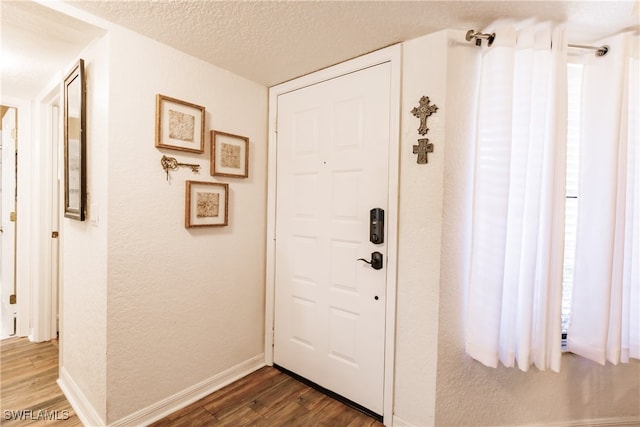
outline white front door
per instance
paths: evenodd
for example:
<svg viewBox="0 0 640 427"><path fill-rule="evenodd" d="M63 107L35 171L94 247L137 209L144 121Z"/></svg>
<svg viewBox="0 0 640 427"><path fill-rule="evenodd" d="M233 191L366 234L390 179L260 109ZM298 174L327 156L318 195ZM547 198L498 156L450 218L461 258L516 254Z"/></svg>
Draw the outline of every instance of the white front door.
<svg viewBox="0 0 640 427"><path fill-rule="evenodd" d="M274 363L308 379L378 414L383 413L387 244L370 242L370 210L376 207L388 211L391 63L385 63L280 95L277 102L277 142L274 355ZM383 267L376 270L358 258L370 260L373 252L382 253Z"/></svg>
<svg viewBox="0 0 640 427"><path fill-rule="evenodd" d="M0 212L2 232L0 275L1 287L0 292L1 334L2 338L15 334L15 321L17 314L17 305L13 299L16 295L15 280L15 241L16 207L16 149L17 127L17 109L2 107L2 127L1 150L2 163L1 200L1 208Z"/></svg>

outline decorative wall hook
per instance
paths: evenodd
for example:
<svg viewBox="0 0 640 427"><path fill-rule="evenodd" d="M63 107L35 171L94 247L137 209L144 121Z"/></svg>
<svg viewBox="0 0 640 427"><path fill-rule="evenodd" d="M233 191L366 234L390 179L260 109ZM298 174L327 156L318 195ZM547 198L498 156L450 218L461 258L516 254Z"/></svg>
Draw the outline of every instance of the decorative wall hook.
<svg viewBox="0 0 640 427"><path fill-rule="evenodd" d="M182 166L191 168L193 173L198 173L199 171L200 165L196 164L182 163L178 162L176 158L164 156L161 159L161 164L167 175L167 181L169 178L169 169L174 170L178 169L178 167Z"/></svg>

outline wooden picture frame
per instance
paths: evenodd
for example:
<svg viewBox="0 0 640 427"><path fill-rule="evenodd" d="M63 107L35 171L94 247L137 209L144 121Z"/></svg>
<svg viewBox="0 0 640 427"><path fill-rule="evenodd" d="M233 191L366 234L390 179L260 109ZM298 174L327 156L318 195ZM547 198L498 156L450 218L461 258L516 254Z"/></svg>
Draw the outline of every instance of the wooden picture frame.
<svg viewBox="0 0 640 427"><path fill-rule="evenodd" d="M181 151L197 153L204 153L205 107L194 104L159 94L156 94L156 137L155 146L158 148L164 148Z"/></svg>
<svg viewBox="0 0 640 427"><path fill-rule="evenodd" d="M242 178L247 178L249 171L249 138L220 131L211 130L211 170L210 172L212 176L220 176Z"/></svg>
<svg viewBox="0 0 640 427"><path fill-rule="evenodd" d="M65 78L63 90L64 94L63 128L64 156L64 217L81 221L85 221L86 211L86 82L83 58L79 60Z"/></svg>
<svg viewBox="0 0 640 427"><path fill-rule="evenodd" d="M228 213L229 185L224 183L218 183L198 181L186 181L185 228L216 226L228 226Z"/></svg>

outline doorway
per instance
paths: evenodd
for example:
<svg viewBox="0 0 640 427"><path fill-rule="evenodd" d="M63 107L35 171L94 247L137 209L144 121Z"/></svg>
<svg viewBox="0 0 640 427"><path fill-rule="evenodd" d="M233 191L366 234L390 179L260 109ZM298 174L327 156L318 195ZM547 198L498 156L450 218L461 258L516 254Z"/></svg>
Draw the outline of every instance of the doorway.
<svg viewBox="0 0 640 427"><path fill-rule="evenodd" d="M16 108L2 105L0 109L1 120L0 139L1 164L0 183L0 216L1 220L0 231L0 249L1 253L0 272L0 323L1 327L0 338L6 338L16 334L18 308L17 304L16 273L16 244L17 162L18 111Z"/></svg>
<svg viewBox="0 0 640 427"><path fill-rule="evenodd" d="M0 245L1 256L0 269L0 338L15 336L29 336L30 340L37 342L46 341L57 337L59 310L59 243L53 232L58 230L60 198L60 174L58 165L61 161L60 143L62 131L60 113L60 90L56 84L47 96L36 102L34 121L40 143L37 150L33 150L30 130L32 117L29 104L20 100L12 100L0 109L2 121L1 129L0 216L1 220ZM49 215L32 215L32 212L47 212ZM38 196L34 204L32 196L35 190Z"/></svg>
<svg viewBox="0 0 640 427"><path fill-rule="evenodd" d="M267 363L275 364L359 405L374 414L390 417L392 413L393 355L394 346L398 161L399 73L399 47L391 47L270 89L270 109L275 127L270 134L269 195L269 233L267 291Z"/></svg>
<svg viewBox="0 0 640 427"><path fill-rule="evenodd" d="M32 328L31 339L36 342L48 341L57 338L59 330L59 321L60 305L59 300L60 274L60 225L61 169L60 165L63 161L61 145L63 130L62 126L60 90L58 84L37 102L36 115L36 124L39 136L39 156L33 160L38 166L38 173L34 179L40 181L40 204L43 214L38 217L36 221L39 232L37 238L39 244L34 248L40 259L37 284L33 291L33 300L34 308L32 316Z"/></svg>

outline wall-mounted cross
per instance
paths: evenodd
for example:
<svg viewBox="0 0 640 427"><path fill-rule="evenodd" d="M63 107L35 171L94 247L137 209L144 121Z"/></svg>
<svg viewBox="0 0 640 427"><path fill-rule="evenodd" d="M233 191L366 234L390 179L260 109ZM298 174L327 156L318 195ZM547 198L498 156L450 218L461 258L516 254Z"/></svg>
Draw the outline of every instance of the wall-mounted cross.
<svg viewBox="0 0 640 427"><path fill-rule="evenodd" d="M418 129L418 133L421 135L426 135L429 129L427 126L427 118L438 110L438 106L434 104L430 105L430 100L428 96L422 96L419 101L419 106L412 109L411 113L420 119L420 126Z"/></svg>
<svg viewBox="0 0 640 427"><path fill-rule="evenodd" d="M413 153L418 154L417 159L417 164L424 164L428 163L427 153L433 153L433 144L429 143L429 139L425 138L423 139L418 139L418 145L413 145Z"/></svg>

